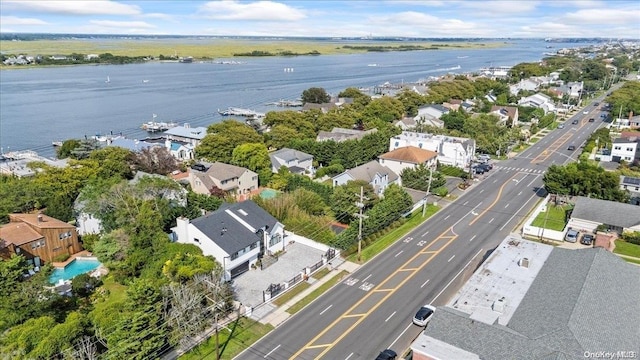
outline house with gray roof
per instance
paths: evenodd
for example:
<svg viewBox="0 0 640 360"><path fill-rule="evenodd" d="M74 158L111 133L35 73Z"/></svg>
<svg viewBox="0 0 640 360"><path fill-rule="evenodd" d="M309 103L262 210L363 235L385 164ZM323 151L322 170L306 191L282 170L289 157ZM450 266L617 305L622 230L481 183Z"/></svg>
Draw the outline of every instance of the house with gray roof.
<svg viewBox="0 0 640 360"><path fill-rule="evenodd" d="M225 279L230 280L249 270L251 266L264 256L284 250L284 225L252 201L249 200L231 204L225 203L217 210L198 218L191 220L181 217L177 219L176 227L172 228L172 236L177 242L196 245L202 250L204 255L212 256L222 265Z"/></svg>
<svg viewBox="0 0 640 360"><path fill-rule="evenodd" d="M625 176L621 175L620 178L620 190L629 192L630 198L630 204L635 205L640 205L640 178L636 177Z"/></svg>
<svg viewBox="0 0 640 360"><path fill-rule="evenodd" d="M501 243L446 305L438 308L426 329L411 345L414 360L439 359L532 359L574 359L595 358L598 352L637 354L640 350L640 312L636 303L640 295L640 268L601 248L565 249L512 237L508 237Z"/></svg>
<svg viewBox="0 0 640 360"><path fill-rule="evenodd" d="M189 143L193 145L194 147L199 145L200 141L207 135L207 127L191 127L187 122L182 126L177 126L167 130L163 133L167 138L168 140L172 140Z"/></svg>
<svg viewBox="0 0 640 360"><path fill-rule="evenodd" d="M428 120L440 119L442 115L449 113L450 109L449 109L442 105L438 104L432 104L428 105L422 106L418 108L418 112L415 118L416 121L421 120L423 121Z"/></svg>
<svg viewBox="0 0 640 360"><path fill-rule="evenodd" d="M299 174L303 174L307 173L311 174L314 172L313 163L313 156L309 154L293 149L283 148L269 154L272 166L272 170L275 174L283 166L287 168L292 173Z"/></svg>
<svg viewBox="0 0 640 360"><path fill-rule="evenodd" d="M603 224L607 226L609 230L621 233L628 231L640 231L640 207L630 204L579 196L575 198L575 204L567 228L589 231L594 231L599 225Z"/></svg>
<svg viewBox="0 0 640 360"><path fill-rule="evenodd" d="M381 196L389 185L394 184L401 186L401 179L397 174L387 167L374 160L372 161L348 170L332 178L333 187L345 184L350 181L359 180L363 180L372 185L376 193Z"/></svg>
<svg viewBox="0 0 640 360"><path fill-rule="evenodd" d="M317 136L316 141L327 141L332 140L336 142L340 142L348 140L359 140L368 135L377 131L377 129L375 128L365 131L361 130L341 128L335 127L330 132L326 131L319 131Z"/></svg>
<svg viewBox="0 0 640 360"><path fill-rule="evenodd" d="M240 195L249 193L254 190L258 189L258 177L257 173L242 167L218 162L212 163L201 162L198 170L193 165L189 172L189 182L193 191L200 194L211 194L211 189L216 187L226 192L231 195Z"/></svg>
<svg viewBox="0 0 640 360"><path fill-rule="evenodd" d="M162 147L162 145L157 143L134 139L129 139L122 137L118 137L114 139L109 141L107 146L119 147L126 149L133 152L139 152L145 149L149 149L155 147Z"/></svg>

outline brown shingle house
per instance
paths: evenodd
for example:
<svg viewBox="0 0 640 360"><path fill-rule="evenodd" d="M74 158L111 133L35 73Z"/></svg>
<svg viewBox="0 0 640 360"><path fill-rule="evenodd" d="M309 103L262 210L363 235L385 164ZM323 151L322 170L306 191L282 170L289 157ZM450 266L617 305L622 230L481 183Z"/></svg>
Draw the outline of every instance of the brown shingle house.
<svg viewBox="0 0 640 360"><path fill-rule="evenodd" d="M54 218L41 214L9 214L10 223L0 227L0 257L8 258L15 254L23 255L29 262L37 266L44 262L52 262L55 257L66 254L72 255L82 250L78 237L75 226Z"/></svg>

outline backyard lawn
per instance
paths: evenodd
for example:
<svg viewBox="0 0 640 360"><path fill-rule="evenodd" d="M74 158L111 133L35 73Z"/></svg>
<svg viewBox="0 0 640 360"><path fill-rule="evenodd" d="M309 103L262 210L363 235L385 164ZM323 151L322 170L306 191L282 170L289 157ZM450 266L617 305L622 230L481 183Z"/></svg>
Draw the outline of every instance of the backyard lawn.
<svg viewBox="0 0 640 360"><path fill-rule="evenodd" d="M531 225L536 227L559 231L563 230L565 226L566 212L572 208L569 206L554 206L550 204L546 208L547 212L540 212L533 221Z"/></svg>
<svg viewBox="0 0 640 360"><path fill-rule="evenodd" d="M620 240L616 240L615 242L615 246L614 253L635 257L640 259L640 245L638 245Z"/></svg>

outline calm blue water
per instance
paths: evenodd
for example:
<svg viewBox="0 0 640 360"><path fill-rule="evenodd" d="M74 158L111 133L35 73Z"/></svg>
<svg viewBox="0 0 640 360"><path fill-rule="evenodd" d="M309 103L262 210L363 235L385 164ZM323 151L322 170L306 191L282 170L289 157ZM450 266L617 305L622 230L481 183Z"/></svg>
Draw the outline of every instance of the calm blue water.
<svg viewBox="0 0 640 360"><path fill-rule="evenodd" d="M386 82L409 82L450 72L452 67L461 66L457 73L476 71L482 67L515 64L526 61L536 61L543 57L547 43L540 40L518 40L508 42L504 47L493 49L419 51L349 55L258 58L241 59L246 64L228 65L209 63L151 63L141 64L39 68L1 71L0 76L0 146L4 152L26 149L37 150L41 155L50 156L54 153L50 142L99 134L122 133L132 138L143 138L148 135L140 129L140 124L152 120L152 114L157 114L156 121L188 122L193 126L206 126L223 118L216 111L232 106L264 111L283 109L264 105L269 102L300 97L302 92L311 87L322 87L334 95L348 87L371 87ZM553 43L554 49L588 45ZM283 68L293 68L294 72L285 72ZM379 64L375 68L366 64Z"/></svg>
<svg viewBox="0 0 640 360"><path fill-rule="evenodd" d="M52 284L55 284L61 279L66 281L71 279L78 275L86 273L98 268L101 264L98 260L92 259L81 259L77 258L66 266L65 268L55 268L49 278L49 282Z"/></svg>

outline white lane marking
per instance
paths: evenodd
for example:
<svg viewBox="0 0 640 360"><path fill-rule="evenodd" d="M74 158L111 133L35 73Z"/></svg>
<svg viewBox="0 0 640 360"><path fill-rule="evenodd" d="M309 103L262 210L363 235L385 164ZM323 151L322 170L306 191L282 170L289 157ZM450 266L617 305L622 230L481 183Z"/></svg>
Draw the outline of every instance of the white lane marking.
<svg viewBox="0 0 640 360"><path fill-rule="evenodd" d="M451 215L447 215L444 219L445 220L449 218L450 216Z"/></svg>
<svg viewBox="0 0 640 360"><path fill-rule="evenodd" d="M403 251L402 249L401 251L397 253L394 257L398 257Z"/></svg>
<svg viewBox="0 0 640 360"><path fill-rule="evenodd" d="M483 189L482 189L478 192L481 193L485 190Z"/></svg>
<svg viewBox="0 0 640 360"><path fill-rule="evenodd" d="M448 262L452 262L450 261L454 259L453 258L456 256L454 255L448 260Z"/></svg>
<svg viewBox="0 0 640 360"><path fill-rule="evenodd" d="M425 281L421 286L422 289L430 280L431 279L429 279Z"/></svg>
<svg viewBox="0 0 640 360"><path fill-rule="evenodd" d="M475 236L471 237L469 241L471 242L472 241L476 238L477 235L473 235Z"/></svg>
<svg viewBox="0 0 640 360"><path fill-rule="evenodd" d="M416 325L410 324L409 324L401 334L386 348L393 348L395 343L401 338L408 329L413 327Z"/></svg>
<svg viewBox="0 0 640 360"><path fill-rule="evenodd" d="M364 279L361 281L365 281L373 275L371 274Z"/></svg>
<svg viewBox="0 0 640 360"><path fill-rule="evenodd" d="M490 219L488 223L492 223L495 218L491 218L491 221Z"/></svg>
<svg viewBox="0 0 640 360"><path fill-rule="evenodd" d="M527 187L532 186L530 185L538 179L536 178L540 175L536 175L532 181L528 184L527 183Z"/></svg>
<svg viewBox="0 0 640 360"><path fill-rule="evenodd" d="M347 360L351 358L351 355L352 357L354 353L353 352L346 358L344 359Z"/></svg>
<svg viewBox="0 0 640 360"><path fill-rule="evenodd" d="M428 303L432 304L434 303L434 302L451 284L471 263L483 250L484 249L480 249L474 256L449 282L432 300L432 301Z"/></svg>
<svg viewBox="0 0 640 360"><path fill-rule="evenodd" d="M528 203L533 197L537 196L537 192L530 196L530 198L515 212L514 213L511 218L509 218L507 222L505 222L503 226L498 230L501 231L502 231L507 224L521 211L524 206L528 204Z"/></svg>
<svg viewBox="0 0 640 360"><path fill-rule="evenodd" d="M421 235L423 236L421 237L425 237L429 232L430 231L427 231Z"/></svg>
<svg viewBox="0 0 640 360"><path fill-rule="evenodd" d="M319 314L320 315L324 314L324 313L330 309L333 305L332 304L330 305Z"/></svg>
<svg viewBox="0 0 640 360"><path fill-rule="evenodd" d="M516 195L519 196L522 194L522 191L521 191Z"/></svg>
<svg viewBox="0 0 640 360"><path fill-rule="evenodd" d="M385 320L385 322L389 322L387 321L390 320L396 313L396 311L395 311Z"/></svg>
<svg viewBox="0 0 640 360"><path fill-rule="evenodd" d="M463 203L463 206L467 205L469 201L467 201Z"/></svg>
<svg viewBox="0 0 640 360"><path fill-rule="evenodd" d="M509 205L510 204L506 204L504 208L506 209Z"/></svg>
<svg viewBox="0 0 640 360"><path fill-rule="evenodd" d="M495 183L499 180L497 179L492 182Z"/></svg>
<svg viewBox="0 0 640 360"><path fill-rule="evenodd" d="M263 358L265 358L269 357L269 355L278 349L281 345L282 344L280 344L276 346L273 350L266 354Z"/></svg>

